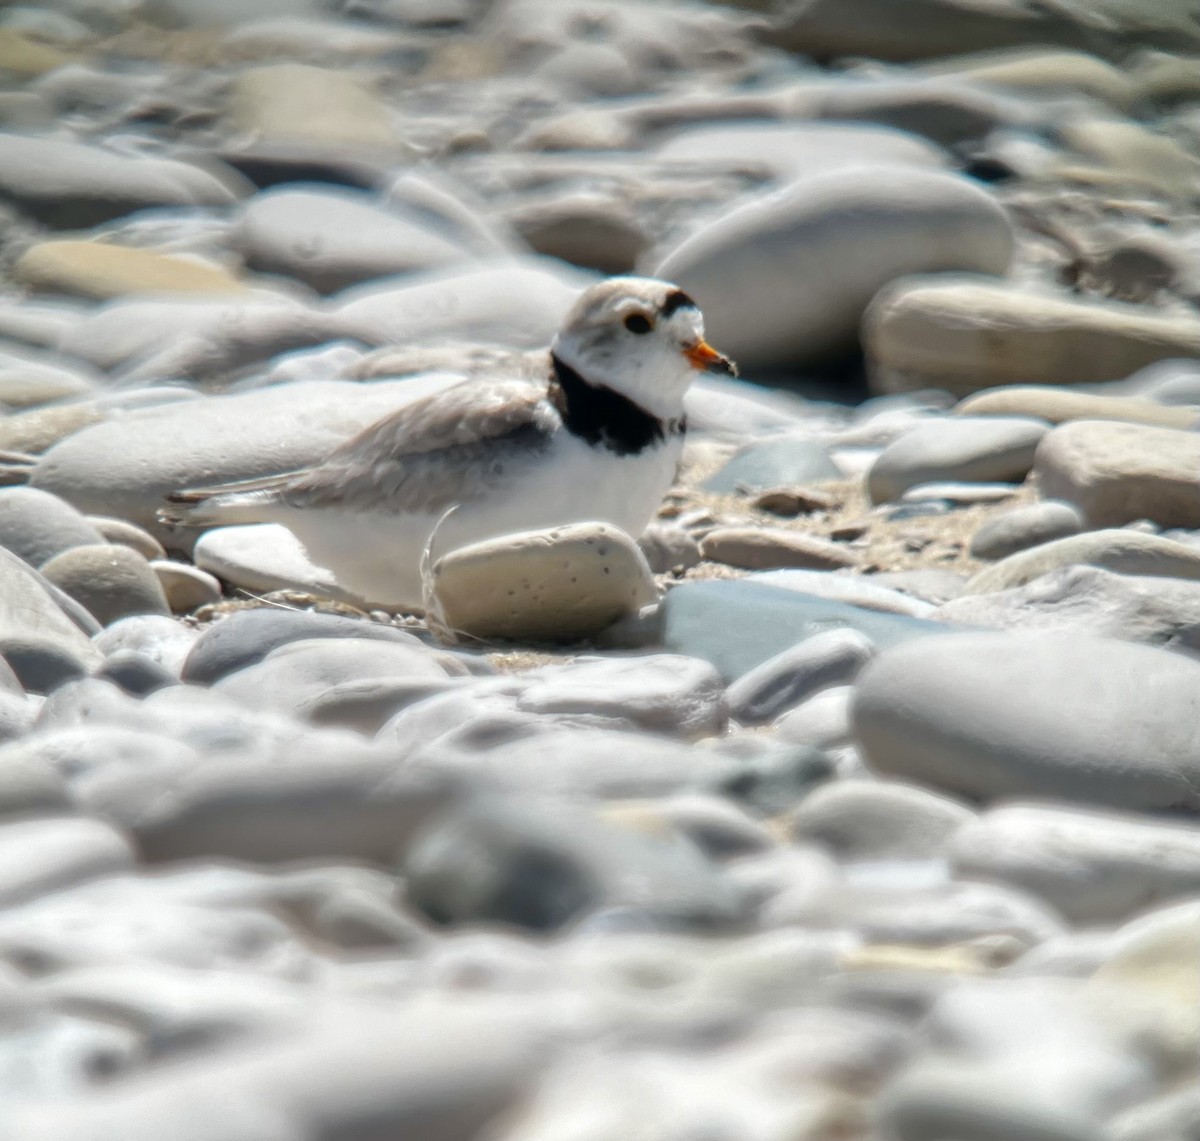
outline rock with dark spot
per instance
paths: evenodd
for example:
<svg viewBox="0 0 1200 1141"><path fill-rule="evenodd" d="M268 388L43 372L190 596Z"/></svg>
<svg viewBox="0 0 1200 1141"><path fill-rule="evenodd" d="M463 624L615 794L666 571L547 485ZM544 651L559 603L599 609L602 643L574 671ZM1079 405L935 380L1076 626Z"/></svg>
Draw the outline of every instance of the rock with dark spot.
<svg viewBox="0 0 1200 1141"><path fill-rule="evenodd" d="M634 541L621 530L605 523L577 523L561 527L502 536L459 548L438 559L431 570L436 622L447 631L478 638L552 642L576 641L595 635L619 619L654 601L658 595L648 564Z"/></svg>
<svg viewBox="0 0 1200 1141"><path fill-rule="evenodd" d="M439 923L494 922L535 931L552 931L600 906L629 908L671 929L725 929L739 916L738 895L691 842L679 837L649 837L606 825L587 811L546 804L531 812L527 806L490 800L451 816L414 845L404 866L410 901Z"/></svg>

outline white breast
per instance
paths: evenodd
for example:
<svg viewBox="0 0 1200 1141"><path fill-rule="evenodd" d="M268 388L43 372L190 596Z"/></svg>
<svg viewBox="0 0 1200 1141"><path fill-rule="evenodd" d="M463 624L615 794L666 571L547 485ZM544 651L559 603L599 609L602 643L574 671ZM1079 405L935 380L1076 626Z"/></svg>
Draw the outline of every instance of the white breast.
<svg viewBox="0 0 1200 1141"><path fill-rule="evenodd" d="M482 502L470 514L492 534L595 519L614 524L637 538L658 511L663 495L673 484L682 449L682 439L675 438L634 455L619 456L602 446L591 446L564 432L557 435L551 454L518 482L490 500Z"/></svg>

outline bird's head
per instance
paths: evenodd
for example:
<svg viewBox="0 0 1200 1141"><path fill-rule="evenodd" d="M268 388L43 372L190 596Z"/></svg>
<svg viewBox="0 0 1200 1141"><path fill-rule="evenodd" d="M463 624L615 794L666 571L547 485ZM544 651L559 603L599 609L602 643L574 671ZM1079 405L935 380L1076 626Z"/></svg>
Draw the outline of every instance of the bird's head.
<svg viewBox="0 0 1200 1141"><path fill-rule="evenodd" d="M650 278L615 277L592 286L582 293L553 342L552 351L590 384L612 388L652 413L662 416L677 416L687 387L700 372L713 372L736 377L736 366L704 340L703 318L696 304L681 289L670 283Z"/></svg>

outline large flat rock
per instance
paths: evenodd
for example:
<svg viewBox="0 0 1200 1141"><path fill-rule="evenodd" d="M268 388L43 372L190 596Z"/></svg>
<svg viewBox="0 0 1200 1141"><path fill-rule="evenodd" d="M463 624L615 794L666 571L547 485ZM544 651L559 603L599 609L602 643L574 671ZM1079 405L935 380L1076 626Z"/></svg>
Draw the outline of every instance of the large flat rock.
<svg viewBox="0 0 1200 1141"><path fill-rule="evenodd" d="M913 617L887 613L757 582L725 580L684 583L669 591L663 603L663 644L674 652L710 661L729 682L806 639L830 629L848 628L856 630L881 647L930 634L946 634L947 626Z"/></svg>
<svg viewBox="0 0 1200 1141"><path fill-rule="evenodd" d="M1200 356L1200 320L1163 314L1151 308L1109 301L1083 300L979 278L930 276L896 280L876 296L864 318L864 340L874 385L881 391L906 391L936 386L962 396L999 385L1022 384L1060 385L1121 380L1158 359Z"/></svg>
<svg viewBox="0 0 1200 1141"><path fill-rule="evenodd" d="M946 791L984 800L1017 796L1053 797L1070 802L1147 809L1200 808L1200 752L1196 747L1196 726L1200 711L1200 661L1172 651L1061 631L1030 633L959 632L936 640L915 639L884 652L860 674L852 709L853 734L868 763L878 771L915 780Z"/></svg>

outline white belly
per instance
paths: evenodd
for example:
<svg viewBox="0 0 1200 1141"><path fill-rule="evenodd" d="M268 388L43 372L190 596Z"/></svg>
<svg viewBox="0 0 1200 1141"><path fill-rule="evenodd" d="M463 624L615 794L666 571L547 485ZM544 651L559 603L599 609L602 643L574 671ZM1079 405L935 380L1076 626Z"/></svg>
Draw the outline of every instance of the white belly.
<svg viewBox="0 0 1200 1141"><path fill-rule="evenodd" d="M591 520L609 522L638 537L656 512L675 475L682 446L677 439L634 456L616 456L605 448L593 448L566 434L558 437L550 454L531 471L488 498L462 505L441 523L433 547L435 555L496 535ZM281 511L276 518L296 533L314 562L329 569L341 585L377 605L420 608L422 602L421 557L441 514L420 515L368 514L328 509Z"/></svg>

